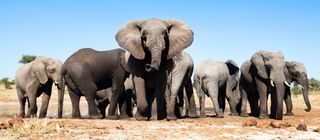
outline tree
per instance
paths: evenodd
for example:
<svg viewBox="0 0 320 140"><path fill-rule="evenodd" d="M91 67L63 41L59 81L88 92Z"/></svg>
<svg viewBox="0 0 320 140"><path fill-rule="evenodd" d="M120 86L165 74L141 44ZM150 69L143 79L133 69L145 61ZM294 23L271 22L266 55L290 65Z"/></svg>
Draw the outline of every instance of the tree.
<svg viewBox="0 0 320 140"><path fill-rule="evenodd" d="M31 55L23 55L21 59L20 61L19 59L19 63L25 64L30 62L34 60L36 57L37 56Z"/></svg>
<svg viewBox="0 0 320 140"><path fill-rule="evenodd" d="M319 91L320 89L320 81L314 78L310 78L312 79L309 79L309 84L310 90L315 91Z"/></svg>
<svg viewBox="0 0 320 140"><path fill-rule="evenodd" d="M4 79L3 77L0 81L2 85L3 83L6 89L12 89L11 85L15 84L15 80L11 80L11 82L8 77L4 77Z"/></svg>

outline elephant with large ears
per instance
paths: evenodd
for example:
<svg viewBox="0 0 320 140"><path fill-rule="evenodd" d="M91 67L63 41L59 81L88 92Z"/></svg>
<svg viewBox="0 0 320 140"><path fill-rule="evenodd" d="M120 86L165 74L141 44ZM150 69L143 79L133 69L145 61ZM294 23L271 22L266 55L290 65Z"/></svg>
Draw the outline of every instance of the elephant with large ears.
<svg viewBox="0 0 320 140"><path fill-rule="evenodd" d="M72 104L72 118L81 118L80 109L79 107L80 97L83 96L86 98L88 104L89 114L91 119L95 119L102 118L102 115L98 112L95 101L97 97L97 92L100 90L106 89L110 87L112 91L112 99L110 102L107 119L118 119L118 116L116 114L116 108L120 97L123 92L125 78L130 74L126 72L125 55L125 51L121 49L117 49L104 51L97 51L93 49L89 48L84 48L79 50L70 56L64 63L62 67L61 74L65 79L65 83L68 87L69 94ZM64 85L60 90L64 91Z"/></svg>
<svg viewBox="0 0 320 140"><path fill-rule="evenodd" d="M308 112L311 110L311 106L308 95L309 87L309 83L306 69L303 63L295 61L286 61L286 66L284 69L285 76L287 81L290 83L294 81L296 81L299 86L302 90L302 93L307 107L308 108L304 110ZM284 99L287 109L287 111L285 115L289 115L290 116L294 115L292 111L292 107L291 92L290 87L286 87Z"/></svg>
<svg viewBox="0 0 320 140"><path fill-rule="evenodd" d="M285 77L284 72L285 63L283 54L280 52L258 51L252 56L250 61L246 61L241 67L240 88L242 99L241 116L248 116L246 108L246 104L248 99L250 106L252 116L259 116L259 118L269 118L267 110L267 98L269 93L271 93L271 118L282 120L283 116L283 102L285 90L286 86L290 86L286 81ZM258 103L260 99L260 105Z"/></svg>
<svg viewBox="0 0 320 140"><path fill-rule="evenodd" d="M200 117L206 117L205 110L205 96L208 95L211 99L214 106L214 109L217 117L224 117L225 98L227 98L230 108L231 115L235 116L239 115L236 109L238 102L239 104L240 96L238 89L238 80L239 68L237 64L233 60L229 60L225 62L216 61L210 60L205 60L199 64L196 68L194 76L194 85L197 92L199 98L200 110Z"/></svg>
<svg viewBox="0 0 320 140"><path fill-rule="evenodd" d="M158 119L162 119L165 117L164 108L165 108L164 99L167 77L166 70L172 67L167 63L176 55L184 49L191 45L193 41L193 31L185 24L179 21L171 20L150 19L148 20L136 20L128 23L117 32L116 39L120 47L125 49L130 52L130 56L128 59L128 68L133 77L133 81L137 97L137 112L135 116L137 120L146 120L151 117L149 112L152 102L152 96L156 96L158 115Z"/></svg>
<svg viewBox="0 0 320 140"><path fill-rule="evenodd" d="M60 74L62 63L56 59L39 56L33 61L29 63L25 64L18 69L16 73L16 85L17 93L19 100L20 106L19 117L36 117L38 108L37 109L37 104L36 99L42 94L42 103L40 111L39 118L43 118L46 117L48 106L52 91L52 86L54 82L58 89L61 88L60 84L64 82L61 79ZM62 104L61 100L63 100L62 96L60 91L58 94L59 98L58 105L58 117L61 118L62 114ZM27 100L29 109L28 110L27 115L25 115L25 106Z"/></svg>

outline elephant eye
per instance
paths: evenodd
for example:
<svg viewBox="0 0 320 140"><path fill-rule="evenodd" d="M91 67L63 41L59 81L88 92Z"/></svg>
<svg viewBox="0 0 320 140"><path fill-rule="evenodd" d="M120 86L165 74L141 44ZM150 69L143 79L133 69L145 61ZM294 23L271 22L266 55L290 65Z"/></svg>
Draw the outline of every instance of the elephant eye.
<svg viewBox="0 0 320 140"><path fill-rule="evenodd" d="M299 72L295 72L296 77L297 76L300 76L300 73Z"/></svg>
<svg viewBox="0 0 320 140"><path fill-rule="evenodd" d="M54 73L55 71L55 69L50 69L50 73Z"/></svg>

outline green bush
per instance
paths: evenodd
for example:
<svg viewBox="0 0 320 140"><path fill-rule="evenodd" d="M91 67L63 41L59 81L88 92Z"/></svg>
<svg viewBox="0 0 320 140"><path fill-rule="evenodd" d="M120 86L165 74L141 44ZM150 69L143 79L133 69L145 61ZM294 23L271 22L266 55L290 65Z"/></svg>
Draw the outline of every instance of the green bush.
<svg viewBox="0 0 320 140"><path fill-rule="evenodd" d="M309 86L311 91L319 91L320 89L320 81L314 78L310 78L312 79L309 79Z"/></svg>
<svg viewBox="0 0 320 140"><path fill-rule="evenodd" d="M4 85L6 89L12 89L12 87L11 86L15 84L15 80L11 80L11 82L8 77L5 77L0 80L1 84L3 84Z"/></svg>
<svg viewBox="0 0 320 140"><path fill-rule="evenodd" d="M21 59L20 61L19 59L19 63L25 64L33 61L36 57L37 56L31 55L23 55Z"/></svg>

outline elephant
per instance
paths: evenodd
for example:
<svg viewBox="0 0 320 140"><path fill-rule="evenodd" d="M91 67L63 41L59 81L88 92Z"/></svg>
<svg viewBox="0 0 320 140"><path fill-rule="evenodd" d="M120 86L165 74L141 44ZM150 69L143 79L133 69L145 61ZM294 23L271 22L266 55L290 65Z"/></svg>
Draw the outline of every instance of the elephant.
<svg viewBox="0 0 320 140"><path fill-rule="evenodd" d="M191 78L193 71L194 64L191 56L187 53L183 51L182 51L172 58L174 63L172 69L168 70L168 75L167 86L165 95L167 112L167 120L175 120L177 119L177 115L180 116L181 114L184 101L184 96L186 100L186 108L185 115L193 118L198 116L196 109L196 106L193 91L192 83ZM176 102L177 97L179 97L179 102L180 110L178 111L176 107L177 107Z"/></svg>
<svg viewBox="0 0 320 140"><path fill-rule="evenodd" d="M308 108L304 110L308 112L311 111L311 106L308 95L309 87L309 83L306 69L303 63L295 61L285 61L286 65L286 66L284 69L284 73L287 81L290 83L294 81L296 81L299 86L300 88L301 86L303 96L307 107ZM286 111L285 115L292 116L294 115L292 111L292 107L291 92L290 87L286 87L285 92L284 100L287 108L287 113Z"/></svg>
<svg viewBox="0 0 320 140"><path fill-rule="evenodd" d="M36 99L42 94L42 103L40 111L39 118L43 118L46 117L48 107L52 91L52 86L54 82L58 89L62 87L58 86L62 83L60 76L60 72L61 70L62 64L59 60L42 56L37 56L35 60L22 66L17 70L15 79L16 81L16 85L17 95L19 100L20 106L19 116L22 117L36 117L38 108L37 109L37 104ZM63 96L60 91L58 94L58 117L61 118L62 116L62 106L61 101L63 100ZM26 116L25 115L25 105L27 100L29 108Z"/></svg>
<svg viewBox="0 0 320 140"><path fill-rule="evenodd" d="M118 101L123 104L119 104L120 108L120 114L122 114L122 116L127 116L121 118L128 118L133 117L133 116L132 112L135 99L132 82L132 77L131 75L125 80L124 85L124 92L120 98L121 101ZM105 118L106 114L104 113L107 111L105 111L107 107L112 99L112 89L110 88L106 88L108 89L105 89L97 91L96 96L96 104L102 116L102 118Z"/></svg>
<svg viewBox="0 0 320 140"><path fill-rule="evenodd" d="M156 99L157 109L157 119L163 119L166 117L164 93L165 94L168 75L166 71L172 68L172 58L184 49L188 47L192 44L194 34L190 27L179 21L173 20L150 19L148 20L137 20L129 22L116 33L116 40L120 47L128 51L131 55L126 59L128 70L133 76L133 83L137 98L137 111L135 115L137 120L148 120L151 116L151 109L154 98Z"/></svg>
<svg viewBox="0 0 320 140"><path fill-rule="evenodd" d="M73 54L66 60L62 66L61 75L65 78L65 83L68 88L69 94L72 104L72 118L81 118L79 106L79 101L81 96L85 96L88 104L89 114L91 119L98 119L103 117L98 111L95 102L97 91L105 89L111 87L112 91L112 99L110 102L107 119L118 119L118 116L114 113L116 113L116 107L119 99L123 91L125 78L130 74L126 72L126 66L124 57L125 51L121 49L116 49L105 51L97 51L93 49L89 48L84 48L79 50ZM64 87L60 89L64 92ZM122 117L120 113L120 118Z"/></svg>
<svg viewBox="0 0 320 140"><path fill-rule="evenodd" d="M283 102L285 91L286 86L290 86L285 78L284 71L285 64L284 57L282 52L272 52L260 50L253 54L250 61L249 60L243 63L241 67L241 73L239 86L241 94L242 99L241 112L240 116L248 116L246 105L247 101L249 101L251 111L251 115L255 116L259 116L261 119L265 118L269 118L267 110L267 98L269 93L271 93L271 113L270 117L278 120L282 120L283 116Z"/></svg>
<svg viewBox="0 0 320 140"><path fill-rule="evenodd" d="M240 98L240 94L237 87L238 85L238 80L239 68L237 64L233 60L229 60L225 62L215 61L210 59L202 62L196 67L193 79L194 79L194 86L198 95L199 99L200 109L200 117L206 117L205 108L205 97L206 95L210 97L214 106L215 114L216 112L216 117L220 118L224 117L225 99L226 97L228 101L230 108L231 115L236 116L238 115L236 107L239 102Z"/></svg>

